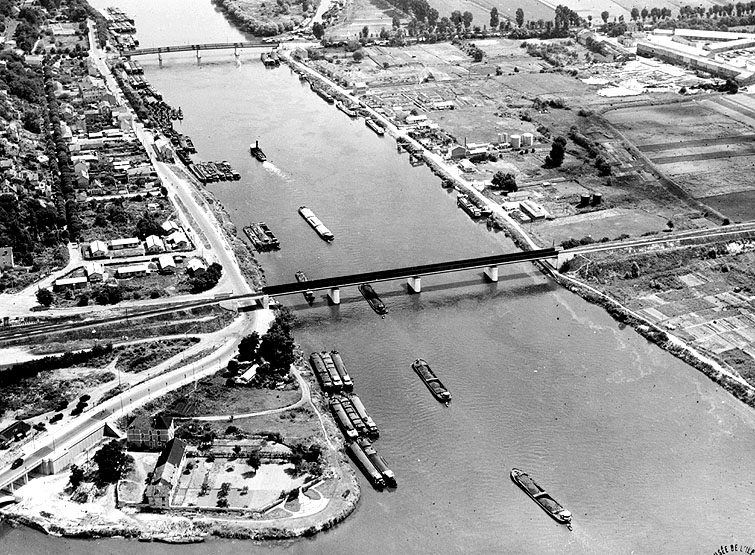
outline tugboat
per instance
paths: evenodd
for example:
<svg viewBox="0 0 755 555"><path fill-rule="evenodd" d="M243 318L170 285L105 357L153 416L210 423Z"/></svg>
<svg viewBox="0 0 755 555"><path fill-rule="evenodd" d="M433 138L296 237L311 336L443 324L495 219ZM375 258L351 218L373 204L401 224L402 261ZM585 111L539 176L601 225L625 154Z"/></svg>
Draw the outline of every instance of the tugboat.
<svg viewBox="0 0 755 555"><path fill-rule="evenodd" d="M315 299L315 295L312 290L308 290L303 293L304 298L309 304L313 303ZM309 280L303 271L300 270L295 273L295 277L300 284Z"/></svg>
<svg viewBox="0 0 755 555"><path fill-rule="evenodd" d="M569 530L572 530L571 521L572 517L572 513L563 507L557 502L544 490L526 473L516 468L511 470L511 479L523 490L547 513L555 520L560 523L566 525Z"/></svg>
<svg viewBox="0 0 755 555"><path fill-rule="evenodd" d="M267 160L266 156L259 146L256 140L254 145L250 145L250 152L258 161L263 162Z"/></svg>
<svg viewBox="0 0 755 555"><path fill-rule="evenodd" d="M384 316L388 311L384 304L370 284L365 283L358 286L360 292L370 305L373 310L379 315Z"/></svg>
<svg viewBox="0 0 755 555"><path fill-rule="evenodd" d="M437 377L424 359L416 359L412 365L412 367L422 380L433 395L437 400L446 404L447 407L451 399L451 394Z"/></svg>

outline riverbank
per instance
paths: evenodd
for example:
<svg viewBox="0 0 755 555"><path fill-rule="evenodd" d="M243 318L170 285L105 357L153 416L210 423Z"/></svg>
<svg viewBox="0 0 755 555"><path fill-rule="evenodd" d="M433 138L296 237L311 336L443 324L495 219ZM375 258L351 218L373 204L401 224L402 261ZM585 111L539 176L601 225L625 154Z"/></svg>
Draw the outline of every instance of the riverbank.
<svg viewBox="0 0 755 555"><path fill-rule="evenodd" d="M295 0L288 3L285 11L278 9L278 3L250 0L212 0L212 4L221 11L228 21L240 31L256 36L274 36L293 30L301 25L303 21L313 16L317 8L317 4L311 4L305 0Z"/></svg>

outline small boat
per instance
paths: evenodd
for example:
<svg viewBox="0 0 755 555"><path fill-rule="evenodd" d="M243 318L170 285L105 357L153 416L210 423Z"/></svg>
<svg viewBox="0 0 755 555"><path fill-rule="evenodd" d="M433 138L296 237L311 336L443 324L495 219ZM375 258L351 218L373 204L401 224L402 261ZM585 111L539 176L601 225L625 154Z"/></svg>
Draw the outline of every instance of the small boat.
<svg viewBox="0 0 755 555"><path fill-rule="evenodd" d="M397 483L394 472L389 468L386 461L374 448L369 440L360 437L357 442L371 462L375 468L382 476L387 486L391 487L395 487Z"/></svg>
<svg viewBox="0 0 755 555"><path fill-rule="evenodd" d="M303 294L305 299L309 304L313 303L315 299L315 293L311 290L306 290ZM309 280L303 271L300 270L295 273L296 280L300 283L304 283Z"/></svg>
<svg viewBox="0 0 755 555"><path fill-rule="evenodd" d="M432 370L424 359L416 359L412 365L413 370L418 374L432 394L434 395L436 399L448 405L451 400L451 394Z"/></svg>
<svg viewBox="0 0 755 555"><path fill-rule="evenodd" d="M384 304L370 284L365 283L358 286L360 292L370 305L373 310L378 314L383 315L387 314L387 309Z"/></svg>
<svg viewBox="0 0 755 555"><path fill-rule="evenodd" d="M300 214L307 222L320 236L324 240L329 242L335 239L333 234L314 213L313 211L305 206L301 206L298 211Z"/></svg>
<svg viewBox="0 0 755 555"><path fill-rule="evenodd" d="M375 132L377 135L382 136L384 135L384 129L376 121L371 118L365 118L365 125Z"/></svg>
<svg viewBox="0 0 755 555"><path fill-rule="evenodd" d="M544 490L526 473L516 468L511 470L511 479L523 490L547 513L558 522L567 526L571 530L571 525L572 513L563 507L557 502Z"/></svg>
<svg viewBox="0 0 755 555"><path fill-rule="evenodd" d="M258 161L263 162L267 160L266 156L259 146L258 141L255 141L255 145L250 145L250 152Z"/></svg>

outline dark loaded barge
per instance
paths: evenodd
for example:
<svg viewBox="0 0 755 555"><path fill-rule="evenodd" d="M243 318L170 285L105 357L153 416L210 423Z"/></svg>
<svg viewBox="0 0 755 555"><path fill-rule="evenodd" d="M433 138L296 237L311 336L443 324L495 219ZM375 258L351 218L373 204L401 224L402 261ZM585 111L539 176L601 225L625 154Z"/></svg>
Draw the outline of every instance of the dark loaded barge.
<svg viewBox="0 0 755 555"><path fill-rule="evenodd" d="M371 118L365 118L365 125L375 132L377 135L382 136L384 135L384 131L383 127L379 125L376 121Z"/></svg>
<svg viewBox="0 0 755 555"><path fill-rule="evenodd" d="M322 222L314 213L313 211L305 206L301 206L298 211L300 214L322 239L329 242L334 240L334 235Z"/></svg>
<svg viewBox="0 0 755 555"><path fill-rule="evenodd" d="M425 360L421 359L417 359L412 365L413 370L418 374L432 394L436 397L437 400L447 404L451 401L451 394L436 375L434 373Z"/></svg>
<svg viewBox="0 0 755 555"><path fill-rule="evenodd" d="M324 391L334 391L351 390L353 387L353 381L346 371L340 356L336 350L331 353L323 351L321 352L315 352L310 355L310 363ZM333 353L338 357L339 365L336 365L333 357Z"/></svg>
<svg viewBox="0 0 755 555"><path fill-rule="evenodd" d="M572 513L563 507L557 502L526 473L514 467L511 472L511 479L547 513L556 521L567 526L571 530Z"/></svg>
<svg viewBox="0 0 755 555"><path fill-rule="evenodd" d="M257 251L263 252L280 249L280 243L268 226L263 222L258 223L253 223L243 228L245 233Z"/></svg>
<svg viewBox="0 0 755 555"><path fill-rule="evenodd" d="M381 299L370 285L365 283L358 286L359 290L375 312L380 315L385 315L388 311Z"/></svg>
<svg viewBox="0 0 755 555"><path fill-rule="evenodd" d="M313 303L315 299L315 295L312 290L308 290L303 293L304 298L309 304ZM300 270L295 273L296 280L300 283L304 283L308 281L306 274Z"/></svg>

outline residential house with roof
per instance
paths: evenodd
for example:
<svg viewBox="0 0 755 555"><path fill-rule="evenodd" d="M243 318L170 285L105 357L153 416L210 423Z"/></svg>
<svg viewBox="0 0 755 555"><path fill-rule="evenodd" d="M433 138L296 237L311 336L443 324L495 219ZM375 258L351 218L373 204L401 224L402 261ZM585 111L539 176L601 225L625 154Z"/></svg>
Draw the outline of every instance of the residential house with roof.
<svg viewBox="0 0 755 555"><path fill-rule="evenodd" d="M165 238L165 242L170 245L173 250L182 249L187 249L190 245L188 239L185 234L181 231L175 231Z"/></svg>
<svg viewBox="0 0 755 555"><path fill-rule="evenodd" d="M158 257L158 267L160 272L164 274L174 274L176 271L176 264L172 255L167 254L163 254Z"/></svg>
<svg viewBox="0 0 755 555"><path fill-rule="evenodd" d="M145 495L150 506L154 508L166 508L170 507L172 497L179 480L181 468L186 456L186 443L177 437L168 442L158 458L156 465L145 491Z"/></svg>
<svg viewBox="0 0 755 555"><path fill-rule="evenodd" d="M90 242L89 246L90 258L103 258L108 256L108 252L109 250L107 245L104 241L98 240Z"/></svg>
<svg viewBox="0 0 755 555"><path fill-rule="evenodd" d="M174 418L160 414L154 417L147 415L142 415L133 420L127 429L127 441L130 447L154 449L163 447L174 438L175 431Z"/></svg>
<svg viewBox="0 0 755 555"><path fill-rule="evenodd" d="M150 235L145 239L146 252L149 254L156 254L165 252L165 245L162 239L155 235Z"/></svg>
<svg viewBox="0 0 755 555"><path fill-rule="evenodd" d="M116 278L127 278L144 276L148 274L150 270L148 264L137 264L125 266L120 267L116 269Z"/></svg>
<svg viewBox="0 0 755 555"><path fill-rule="evenodd" d="M161 226L165 233L167 234L171 234L176 231L180 231L180 228L174 221L170 220L166 220Z"/></svg>
<svg viewBox="0 0 755 555"><path fill-rule="evenodd" d="M90 282L100 282L104 281L106 275L103 264L98 263L94 262L89 262L84 264L84 271L87 277Z"/></svg>
<svg viewBox="0 0 755 555"><path fill-rule="evenodd" d="M62 291L68 289L79 289L84 287L88 284L88 280L86 276L78 276L80 277L61 278L54 281L53 286L53 291Z"/></svg>
<svg viewBox="0 0 755 555"><path fill-rule="evenodd" d="M114 239L109 241L110 249L113 250L118 250L140 248L141 242L136 236L131 238Z"/></svg>
<svg viewBox="0 0 755 555"><path fill-rule="evenodd" d="M206 271L207 267L204 261L198 258L193 258L187 262L187 270L190 275L194 276L203 274Z"/></svg>

